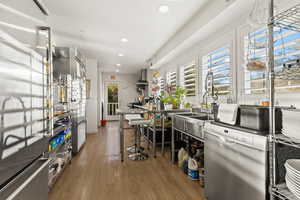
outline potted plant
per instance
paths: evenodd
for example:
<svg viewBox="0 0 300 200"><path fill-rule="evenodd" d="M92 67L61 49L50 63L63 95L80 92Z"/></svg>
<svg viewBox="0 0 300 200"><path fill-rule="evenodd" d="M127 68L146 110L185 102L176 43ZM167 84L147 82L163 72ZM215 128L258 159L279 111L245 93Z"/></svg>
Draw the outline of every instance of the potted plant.
<svg viewBox="0 0 300 200"><path fill-rule="evenodd" d="M163 92L161 96L161 100L164 104L165 105L165 109L175 109L180 107L183 103L184 98L186 94L186 90L182 87L178 86L176 88L175 95L172 96L171 91L172 90L167 90L167 92Z"/></svg>
<svg viewBox="0 0 300 200"><path fill-rule="evenodd" d="M172 108L172 97L168 94L170 93L164 92L163 91L160 97L161 101L163 102L164 106L165 109L168 110Z"/></svg>

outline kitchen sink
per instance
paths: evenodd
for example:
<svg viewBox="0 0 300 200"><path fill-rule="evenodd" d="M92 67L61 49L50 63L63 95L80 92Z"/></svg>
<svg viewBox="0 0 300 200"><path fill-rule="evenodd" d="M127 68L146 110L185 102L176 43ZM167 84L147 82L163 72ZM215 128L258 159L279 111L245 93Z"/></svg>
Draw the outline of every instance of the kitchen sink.
<svg viewBox="0 0 300 200"><path fill-rule="evenodd" d="M208 116L190 116L190 118L198 120L205 120L203 121L209 120L213 120L213 118Z"/></svg>
<svg viewBox="0 0 300 200"><path fill-rule="evenodd" d="M213 120L213 118L212 117L208 117L206 114L196 113L185 113L183 114L179 114L175 115L174 120L174 125L173 123L174 128L178 130L192 135L197 137L201 139L204 139L203 127L205 123L205 122Z"/></svg>

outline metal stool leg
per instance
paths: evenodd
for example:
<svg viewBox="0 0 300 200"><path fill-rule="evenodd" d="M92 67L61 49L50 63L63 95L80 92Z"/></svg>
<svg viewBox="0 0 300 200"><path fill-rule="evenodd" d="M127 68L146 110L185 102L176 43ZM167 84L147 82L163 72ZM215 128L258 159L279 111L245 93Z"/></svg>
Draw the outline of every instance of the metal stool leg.
<svg viewBox="0 0 300 200"><path fill-rule="evenodd" d="M131 146L126 149L128 153L137 153L137 131L135 128L134 139L134 145Z"/></svg>
<svg viewBox="0 0 300 200"><path fill-rule="evenodd" d="M150 131L148 126L147 129L147 149L150 150Z"/></svg>
<svg viewBox="0 0 300 200"><path fill-rule="evenodd" d="M165 123L164 115L162 115L162 148L161 152L162 150L162 155L164 155L165 149L165 125L164 127Z"/></svg>
<svg viewBox="0 0 300 200"><path fill-rule="evenodd" d="M148 155L145 153L143 151L141 147L141 132L138 126L136 127L137 135L137 153L130 155L129 154L129 159L136 161L139 160L144 160L148 159Z"/></svg>

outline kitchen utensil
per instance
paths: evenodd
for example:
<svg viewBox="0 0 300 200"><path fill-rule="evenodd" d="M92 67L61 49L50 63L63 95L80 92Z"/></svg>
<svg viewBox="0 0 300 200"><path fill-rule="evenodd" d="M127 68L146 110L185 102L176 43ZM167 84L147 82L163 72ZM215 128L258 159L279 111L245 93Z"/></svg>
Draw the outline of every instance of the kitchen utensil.
<svg viewBox="0 0 300 200"><path fill-rule="evenodd" d="M220 104L219 106L218 113L217 117L218 121L228 124L235 125L237 121L238 105L236 104Z"/></svg>

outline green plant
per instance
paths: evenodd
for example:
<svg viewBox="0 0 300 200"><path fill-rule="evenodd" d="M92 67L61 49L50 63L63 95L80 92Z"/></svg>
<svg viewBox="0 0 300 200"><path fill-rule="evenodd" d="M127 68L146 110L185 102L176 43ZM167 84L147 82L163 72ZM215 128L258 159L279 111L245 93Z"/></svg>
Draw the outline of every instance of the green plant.
<svg viewBox="0 0 300 200"><path fill-rule="evenodd" d="M174 97L173 95L172 97L171 92L162 92L161 96L160 97L161 101L165 104L172 104L174 108L175 107L179 107L182 103L184 96L185 98L186 93L186 89L180 86L177 86L176 89ZM191 104L187 105L190 106L190 105Z"/></svg>
<svg viewBox="0 0 300 200"><path fill-rule="evenodd" d="M184 87L178 86L176 88L175 94L177 98L183 98L186 94L187 93L186 89L182 88Z"/></svg>
<svg viewBox="0 0 300 200"><path fill-rule="evenodd" d="M162 92L160 96L160 100L165 104L170 104L171 102L171 96L169 96L169 94L165 92Z"/></svg>
<svg viewBox="0 0 300 200"><path fill-rule="evenodd" d="M183 106L186 108L190 108L191 106L191 104L189 103L187 103Z"/></svg>

